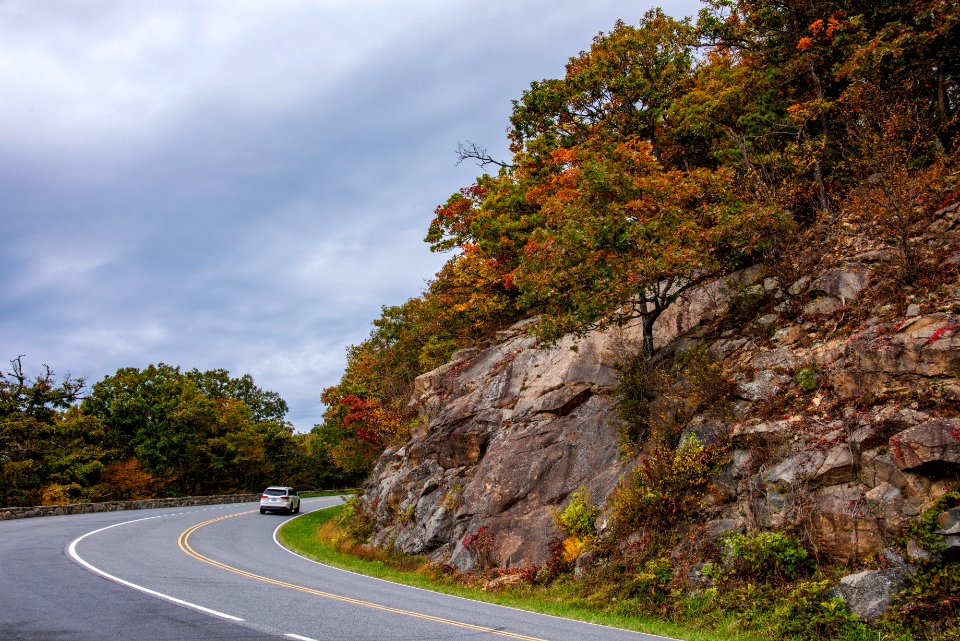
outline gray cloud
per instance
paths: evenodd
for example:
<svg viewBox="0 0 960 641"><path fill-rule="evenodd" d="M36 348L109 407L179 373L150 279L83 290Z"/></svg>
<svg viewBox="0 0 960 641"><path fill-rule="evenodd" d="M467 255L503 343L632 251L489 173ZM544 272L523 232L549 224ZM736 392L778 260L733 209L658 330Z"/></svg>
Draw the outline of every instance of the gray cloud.
<svg viewBox="0 0 960 641"><path fill-rule="evenodd" d="M533 80L562 75L564 62L620 18L636 21L646 5L625 9L615 0L488 3L443 0L395 1L104 2L12 0L0 4L0 186L5 247L0 256L0 358L25 354L32 369L44 363L94 382L122 367L158 362L252 374L260 385L278 392L291 404L291 420L304 431L320 420L319 391L339 380L347 345L363 340L381 307L417 295L443 262L421 242L435 206L477 174L476 166L454 166L456 144L469 138L506 157L505 131L511 103ZM686 0L666 9L675 16L694 12L697 4Z"/></svg>

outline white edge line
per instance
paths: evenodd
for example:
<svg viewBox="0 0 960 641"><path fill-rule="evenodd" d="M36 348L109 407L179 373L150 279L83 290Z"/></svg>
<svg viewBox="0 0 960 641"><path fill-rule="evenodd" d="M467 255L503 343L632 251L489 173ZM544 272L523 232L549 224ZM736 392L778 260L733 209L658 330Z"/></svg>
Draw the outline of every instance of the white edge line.
<svg viewBox="0 0 960 641"><path fill-rule="evenodd" d="M289 633L284 635L284 636L301 641L318 641L312 638L291 633Z"/></svg>
<svg viewBox="0 0 960 641"><path fill-rule="evenodd" d="M161 593L125 580L110 574L94 566L81 557L76 550L77 544L88 537L112 528L132 523L158 518L162 518L168 515L161 515L121 522L89 532L72 541L67 548L68 555L76 562L88 570L114 582L159 598L164 600L231 621L242 622L243 619Z"/></svg>
<svg viewBox="0 0 960 641"><path fill-rule="evenodd" d="M273 533L273 540L277 546L295 556L315 564L338 571L410 589L423 591L451 598L480 603L498 608L502 608L526 614L541 616L559 620L572 622L634 634L653 639L664 639L670 641L683 641L674 638L626 629L613 626L575 619L488 602L469 598L387 580L381 578L363 574L323 563L297 553L286 547L279 542L277 535L280 528L291 521L316 511L337 506L326 506L284 521L277 526Z"/></svg>

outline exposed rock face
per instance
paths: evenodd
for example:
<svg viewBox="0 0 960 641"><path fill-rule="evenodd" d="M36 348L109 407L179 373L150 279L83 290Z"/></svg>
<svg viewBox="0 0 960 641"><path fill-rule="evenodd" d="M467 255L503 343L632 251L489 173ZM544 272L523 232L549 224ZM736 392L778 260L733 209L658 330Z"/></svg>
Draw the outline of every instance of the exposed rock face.
<svg viewBox="0 0 960 641"><path fill-rule="evenodd" d="M461 353L455 362L418 378L416 402L424 415L425 427L404 447L384 454L374 472L375 483L369 485L363 498L376 514L378 530L374 543L391 543L409 553L432 553L435 558L468 570L479 561L476 551L465 548L461 539L485 526L493 539L485 560L501 566L544 562L554 532L552 514L577 488L586 487L595 500L603 500L618 482L626 463L619 457L617 425L610 390L616 381L605 354L616 347L613 334L595 334L577 343L568 339L547 350L538 349L521 325L503 336L503 342L486 350Z"/></svg>
<svg viewBox="0 0 960 641"><path fill-rule="evenodd" d="M748 272L737 275L741 289L756 290L770 302L751 323L755 333L717 330L717 320L730 305L730 279L705 286L670 307L655 326L655 345L672 349L692 341L704 341L709 355L721 363L732 384L732 419L722 421L711 415L688 416L679 439L730 447L730 461L701 507L703 521L733 529L802 529L822 554L847 559L877 553L902 533L902 526L956 486L960 462L960 420L954 411L910 402L933 389L944 398L960 402L960 321L952 313L960 299L926 314L914 303L905 318L888 311L861 320L852 334L835 331L838 320L871 287L873 263L883 258L866 253L853 263L780 284ZM392 545L467 569L486 563L507 566L544 563L555 529L551 512L564 506L571 493L584 486L601 505L632 465L619 452L612 355L640 341L639 327L569 339L540 350L521 324L502 334L494 347L461 351L451 363L418 378L414 401L422 416L421 426L409 442L382 455L362 499L376 519L375 544ZM869 586L897 586L896 571L885 570L846 581L849 597L868 619L890 599ZM943 530L946 543L960 547L955 519ZM487 538L482 550L463 541L483 528ZM778 406L789 394L794 402Z"/></svg>

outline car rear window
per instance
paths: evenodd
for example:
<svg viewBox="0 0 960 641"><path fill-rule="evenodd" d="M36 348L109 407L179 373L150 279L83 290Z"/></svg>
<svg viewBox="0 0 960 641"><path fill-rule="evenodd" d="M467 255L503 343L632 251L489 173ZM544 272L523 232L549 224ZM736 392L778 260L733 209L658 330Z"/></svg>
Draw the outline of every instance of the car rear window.
<svg viewBox="0 0 960 641"><path fill-rule="evenodd" d="M282 489L272 488L267 488L264 493L270 496L281 496L286 494L286 490Z"/></svg>

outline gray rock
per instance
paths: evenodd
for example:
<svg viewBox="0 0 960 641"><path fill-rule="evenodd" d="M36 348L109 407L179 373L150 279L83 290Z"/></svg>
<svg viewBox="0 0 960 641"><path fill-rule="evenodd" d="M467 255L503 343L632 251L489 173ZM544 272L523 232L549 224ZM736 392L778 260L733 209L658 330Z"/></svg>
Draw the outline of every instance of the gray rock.
<svg viewBox="0 0 960 641"><path fill-rule="evenodd" d="M750 381L737 383L736 388L737 397L747 400L755 402L774 398L783 391L784 387L790 380L786 377L778 374L771 370L760 370L755 373L754 378Z"/></svg>
<svg viewBox="0 0 960 641"><path fill-rule="evenodd" d="M729 357L739 349L748 343L748 339L743 338L733 340L721 339L714 342L709 348L709 353L718 360L724 360Z"/></svg>
<svg viewBox="0 0 960 641"><path fill-rule="evenodd" d="M810 286L808 291L821 292L840 301L841 305L856 300L861 292L869 285L870 279L869 271L862 267L849 266L829 270L816 278Z"/></svg>
<svg viewBox="0 0 960 641"><path fill-rule="evenodd" d="M576 559L574 566L574 574L575 578L579 579L595 564L598 552L594 549L593 549L585 552Z"/></svg>
<svg viewBox="0 0 960 641"><path fill-rule="evenodd" d="M796 432L797 424L788 420L780 420L778 421L766 421L758 423L743 423L735 424L731 432L731 438L735 444L742 443L752 440L760 440L770 443L790 438Z"/></svg>
<svg viewBox="0 0 960 641"><path fill-rule="evenodd" d="M805 291L809 285L811 280L810 276L803 276L791 285L788 289L788 293L792 296L796 296Z"/></svg>
<svg viewBox="0 0 960 641"><path fill-rule="evenodd" d="M937 521L939 529L935 533L942 535L953 535L960 534L960 507L954 507L938 515Z"/></svg>
<svg viewBox="0 0 960 641"><path fill-rule="evenodd" d="M933 559L933 555L918 544L915 540L912 539L907 542L906 549L907 558L914 563L927 563Z"/></svg>
<svg viewBox="0 0 960 641"><path fill-rule="evenodd" d="M797 326L789 326L791 327L782 328L776 331L773 337L773 341L778 344L785 346L792 345L796 343L804 337L805 333L803 329Z"/></svg>
<svg viewBox="0 0 960 641"><path fill-rule="evenodd" d="M887 609L893 597L907 586L907 571L901 567L892 567L882 570L869 570L847 576L841 579L839 585L829 594L841 597L847 605L850 611L866 621L871 622L880 618Z"/></svg>
<svg viewBox="0 0 960 641"><path fill-rule="evenodd" d="M815 481L821 485L834 485L854 480L857 473L857 462L848 444L840 444L828 451L824 461L814 474Z"/></svg>
<svg viewBox="0 0 960 641"><path fill-rule="evenodd" d="M797 366L798 361L792 350L788 347L782 347L776 349L764 351L753 358L750 363L752 367L759 370L770 369L786 371L791 371Z"/></svg>
<svg viewBox="0 0 960 641"><path fill-rule="evenodd" d="M764 478L767 483L783 483L794 485L806 480L813 479L826 461L826 455L820 451L814 450L805 452L798 452L783 460L768 471Z"/></svg>

